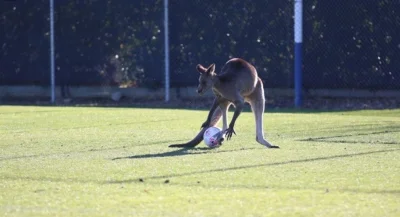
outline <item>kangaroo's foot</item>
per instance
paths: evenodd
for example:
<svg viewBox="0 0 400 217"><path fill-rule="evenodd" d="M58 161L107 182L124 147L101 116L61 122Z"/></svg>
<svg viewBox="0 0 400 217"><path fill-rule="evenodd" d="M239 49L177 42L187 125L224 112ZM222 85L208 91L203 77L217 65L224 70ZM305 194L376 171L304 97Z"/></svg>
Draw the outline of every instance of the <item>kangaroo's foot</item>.
<svg viewBox="0 0 400 217"><path fill-rule="evenodd" d="M273 145L267 141L263 138L261 138L257 137L256 140L257 142L267 147L268 148L281 148L278 146Z"/></svg>

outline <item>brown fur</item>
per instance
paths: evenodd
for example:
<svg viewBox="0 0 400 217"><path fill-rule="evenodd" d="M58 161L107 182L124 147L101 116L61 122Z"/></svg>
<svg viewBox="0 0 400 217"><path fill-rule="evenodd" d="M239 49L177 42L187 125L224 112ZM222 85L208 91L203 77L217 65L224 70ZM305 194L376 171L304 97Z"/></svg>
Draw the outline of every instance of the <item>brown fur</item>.
<svg viewBox="0 0 400 217"><path fill-rule="evenodd" d="M243 59L235 58L228 61L223 67L220 74L215 74L215 65L213 64L206 68L200 64L196 67L200 74L197 92L201 94L210 89L212 89L216 97L208 115L207 119L202 125L201 131L190 141L186 143L170 145L170 147L193 147L197 145L202 141L204 132L208 127L217 125L222 116L223 122L223 131L228 141L235 134L234 127L235 123L243 108L245 102L249 103L255 116L256 124L256 141L261 144L269 148L279 148L278 146L274 146L265 140L263 132L263 115L265 107L265 101L263 84L257 73L256 69L249 63ZM227 112L231 104L234 104L235 108L235 112L229 125L227 119Z"/></svg>

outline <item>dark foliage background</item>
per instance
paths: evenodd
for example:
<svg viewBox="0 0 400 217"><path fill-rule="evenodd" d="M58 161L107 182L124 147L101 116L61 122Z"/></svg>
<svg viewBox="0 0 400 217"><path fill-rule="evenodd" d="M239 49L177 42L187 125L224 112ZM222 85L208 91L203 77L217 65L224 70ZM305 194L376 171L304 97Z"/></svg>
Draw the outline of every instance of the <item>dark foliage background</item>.
<svg viewBox="0 0 400 217"><path fill-rule="evenodd" d="M79 86L84 85L108 85L139 86L156 88L162 87L164 82L163 9L163 0L56 0L55 5L56 79L58 84ZM177 87L197 85L196 63L206 64L217 63L217 71L231 57L241 57L254 64L267 87L293 88L293 1L269 0L224 0L220 1L206 0L170 0L169 8L170 20L170 31L171 85ZM313 0L304 2L304 88L343 88L376 90L400 88L400 0L377 0L373 1L357 0L350 1L341 0L331 1ZM48 86L50 78L49 73L49 7L48 0L0 1L0 85L39 85Z"/></svg>

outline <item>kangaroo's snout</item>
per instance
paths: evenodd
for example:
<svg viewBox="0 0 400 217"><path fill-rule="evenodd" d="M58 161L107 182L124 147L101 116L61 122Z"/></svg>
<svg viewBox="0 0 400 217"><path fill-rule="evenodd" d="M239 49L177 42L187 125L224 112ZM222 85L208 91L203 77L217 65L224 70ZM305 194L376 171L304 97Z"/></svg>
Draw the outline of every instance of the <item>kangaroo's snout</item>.
<svg viewBox="0 0 400 217"><path fill-rule="evenodd" d="M203 90L202 88L198 88L196 92L199 94L202 94Z"/></svg>

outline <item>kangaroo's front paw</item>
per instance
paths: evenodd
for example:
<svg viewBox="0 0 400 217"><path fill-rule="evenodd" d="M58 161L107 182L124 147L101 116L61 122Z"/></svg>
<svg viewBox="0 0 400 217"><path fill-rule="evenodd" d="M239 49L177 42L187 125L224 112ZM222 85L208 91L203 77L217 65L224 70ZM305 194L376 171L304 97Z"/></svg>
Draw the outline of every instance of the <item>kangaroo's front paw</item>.
<svg viewBox="0 0 400 217"><path fill-rule="evenodd" d="M232 134L236 135L236 133L233 128L234 127L229 127L226 131L225 135L226 133L226 139L229 140L231 139L232 135Z"/></svg>
<svg viewBox="0 0 400 217"><path fill-rule="evenodd" d="M221 131L217 137L218 144L221 145L222 145L225 139L225 137L224 139L225 135L224 132Z"/></svg>

